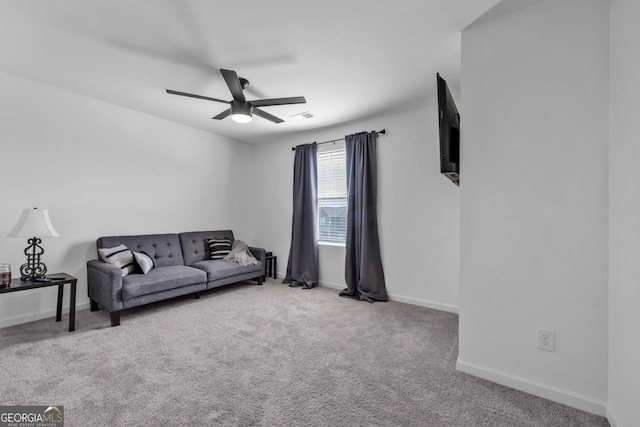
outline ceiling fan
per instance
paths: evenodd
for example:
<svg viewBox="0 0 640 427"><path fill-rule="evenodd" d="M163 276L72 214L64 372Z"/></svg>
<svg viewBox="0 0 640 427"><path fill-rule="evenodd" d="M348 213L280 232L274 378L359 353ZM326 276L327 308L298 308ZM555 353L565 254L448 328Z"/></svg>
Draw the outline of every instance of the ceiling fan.
<svg viewBox="0 0 640 427"><path fill-rule="evenodd" d="M230 108L211 118L220 120L230 116L234 121L242 123L251 122L253 114L276 123L281 123L283 120L264 111L256 107L306 103L305 98L301 96L284 98L263 99L250 101L246 100L243 91L249 84L248 80L238 77L236 72L232 70L219 69L233 97L233 101L227 101L219 99L193 94L166 89L167 94L179 95L229 104Z"/></svg>

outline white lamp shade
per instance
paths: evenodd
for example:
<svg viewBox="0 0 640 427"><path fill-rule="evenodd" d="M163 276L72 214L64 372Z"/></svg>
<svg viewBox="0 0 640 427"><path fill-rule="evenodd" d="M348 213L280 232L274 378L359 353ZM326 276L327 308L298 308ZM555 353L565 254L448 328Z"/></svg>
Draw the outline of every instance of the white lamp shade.
<svg viewBox="0 0 640 427"><path fill-rule="evenodd" d="M47 209L31 208L33 209L24 209L18 222L14 228L7 236L8 237L59 237L59 235L56 231L51 223Z"/></svg>

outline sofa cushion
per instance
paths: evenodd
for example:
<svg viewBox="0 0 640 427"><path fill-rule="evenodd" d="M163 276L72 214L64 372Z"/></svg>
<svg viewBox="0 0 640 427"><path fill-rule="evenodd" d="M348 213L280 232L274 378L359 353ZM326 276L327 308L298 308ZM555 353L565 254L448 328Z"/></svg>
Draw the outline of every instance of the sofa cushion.
<svg viewBox="0 0 640 427"><path fill-rule="evenodd" d="M132 252L124 245L121 244L116 246L107 248L102 248L98 249L99 256L101 260L117 267L121 269L122 276L125 276L131 273L135 270L134 259Z"/></svg>
<svg viewBox="0 0 640 427"><path fill-rule="evenodd" d="M182 248L184 263L186 265L191 265L196 262L204 260L209 260L209 251L207 243L207 239L221 239L225 238L233 242L234 238L233 234L231 230L220 230L216 231L205 231L180 233L179 238Z"/></svg>
<svg viewBox="0 0 640 427"><path fill-rule="evenodd" d="M207 278L209 282L214 281L218 279L230 277L247 273L255 272L260 273L262 270L262 264L243 266L234 262L221 260L205 260L203 261L198 261L190 266L206 272Z"/></svg>
<svg viewBox="0 0 640 427"><path fill-rule="evenodd" d="M97 245L98 249L123 244L133 252L143 252L153 259L155 267L159 267L175 265L184 265L180 240L177 234L153 234L149 235L117 236L100 237L97 241Z"/></svg>
<svg viewBox="0 0 640 427"><path fill-rule="evenodd" d="M182 266L172 266L158 267L153 269L147 274L130 274L123 278L122 291L122 296L124 300L153 293L195 284L207 282L207 276L205 272L199 269L189 267L181 265Z"/></svg>

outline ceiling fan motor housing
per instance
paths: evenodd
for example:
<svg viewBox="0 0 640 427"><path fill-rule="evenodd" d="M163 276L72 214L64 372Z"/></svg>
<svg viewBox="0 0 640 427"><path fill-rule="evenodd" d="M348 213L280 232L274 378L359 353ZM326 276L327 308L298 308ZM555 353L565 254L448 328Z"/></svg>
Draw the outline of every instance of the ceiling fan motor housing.
<svg viewBox="0 0 640 427"><path fill-rule="evenodd" d="M250 121L252 116L254 106L250 102L234 100L230 102L231 116L235 121L245 122ZM248 118L248 120L245 119Z"/></svg>

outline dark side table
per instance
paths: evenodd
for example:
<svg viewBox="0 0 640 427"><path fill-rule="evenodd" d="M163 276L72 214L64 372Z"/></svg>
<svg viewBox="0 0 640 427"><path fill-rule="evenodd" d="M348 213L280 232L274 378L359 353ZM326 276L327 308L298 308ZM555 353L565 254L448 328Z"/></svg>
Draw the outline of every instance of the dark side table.
<svg viewBox="0 0 640 427"><path fill-rule="evenodd" d="M270 252L266 252L266 256L265 260L266 266L266 277L270 277L272 275L273 278L276 279L277 256L275 256Z"/></svg>
<svg viewBox="0 0 640 427"><path fill-rule="evenodd" d="M47 276L52 281L24 281L19 278L12 279L10 286L0 287L0 294L52 286L58 286L58 291L56 317L56 321L61 321L62 311L63 288L65 284L70 284L70 291L69 324L69 332L75 331L75 315L77 278L76 278L65 273L49 274Z"/></svg>

